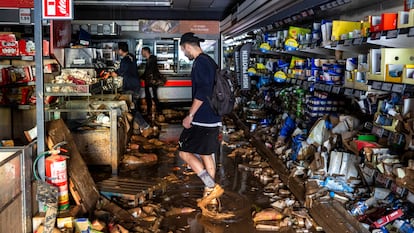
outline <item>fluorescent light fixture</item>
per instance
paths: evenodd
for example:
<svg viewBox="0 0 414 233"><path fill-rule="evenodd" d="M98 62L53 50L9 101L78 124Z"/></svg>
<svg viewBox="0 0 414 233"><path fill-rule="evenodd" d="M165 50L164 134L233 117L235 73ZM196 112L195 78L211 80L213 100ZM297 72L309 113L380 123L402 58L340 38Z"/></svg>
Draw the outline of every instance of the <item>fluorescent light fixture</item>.
<svg viewBox="0 0 414 233"><path fill-rule="evenodd" d="M75 0L74 3L76 5L86 5L95 6L100 5L121 6L129 6L148 7L170 7L172 4L172 0L135 0L137 1L132 0L124 1L98 0Z"/></svg>

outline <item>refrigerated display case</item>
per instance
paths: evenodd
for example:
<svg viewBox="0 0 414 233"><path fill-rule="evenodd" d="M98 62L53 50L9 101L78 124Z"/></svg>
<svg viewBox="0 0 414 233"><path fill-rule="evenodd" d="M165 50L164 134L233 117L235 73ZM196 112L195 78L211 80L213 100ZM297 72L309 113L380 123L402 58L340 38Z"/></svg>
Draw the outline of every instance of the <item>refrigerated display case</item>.
<svg viewBox="0 0 414 233"><path fill-rule="evenodd" d="M206 40L206 41L200 44L202 49L204 53L208 54L210 56L218 63L218 55L216 51L218 51L218 41L216 40ZM178 51L178 73L191 73L192 65L192 61L189 60L179 48Z"/></svg>
<svg viewBox="0 0 414 233"><path fill-rule="evenodd" d="M141 55L141 51L142 47L149 47L158 60L158 66L161 73L166 76L167 80L166 84L163 86L158 88L158 97L161 102L187 102L191 101L191 75L192 62L183 53L180 48L178 39L170 38L169 39L155 40L136 40L136 52L137 61ZM218 61L218 40L207 40L200 45L205 53L211 56L214 60ZM146 62L144 58L140 67L140 73L142 74L144 70ZM143 88L140 93L142 98L145 96Z"/></svg>

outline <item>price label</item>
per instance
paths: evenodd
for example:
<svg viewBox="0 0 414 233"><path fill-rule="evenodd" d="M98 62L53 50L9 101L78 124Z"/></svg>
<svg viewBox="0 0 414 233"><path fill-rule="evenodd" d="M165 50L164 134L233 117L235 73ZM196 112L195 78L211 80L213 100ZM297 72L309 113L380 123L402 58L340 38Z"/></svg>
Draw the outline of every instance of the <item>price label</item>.
<svg viewBox="0 0 414 233"><path fill-rule="evenodd" d="M392 83L383 83L381 90L386 91L391 91L392 89Z"/></svg>
<svg viewBox="0 0 414 233"><path fill-rule="evenodd" d="M398 30L393 30L387 31L386 38L387 39L392 39L397 38L399 34L399 30L397 29Z"/></svg>
<svg viewBox="0 0 414 233"><path fill-rule="evenodd" d="M300 86L302 85L303 81L304 80L297 80L296 84Z"/></svg>
<svg viewBox="0 0 414 233"><path fill-rule="evenodd" d="M344 46L348 46L352 45L353 42L352 39L348 39L344 41Z"/></svg>
<svg viewBox="0 0 414 233"><path fill-rule="evenodd" d="M355 90L353 95L355 96L353 97L360 98L361 94L361 91Z"/></svg>
<svg viewBox="0 0 414 233"><path fill-rule="evenodd" d="M371 40L379 40L381 38L382 32L373 32L371 35Z"/></svg>
<svg viewBox="0 0 414 233"><path fill-rule="evenodd" d="M325 90L327 92L331 92L332 90L332 86L330 85L325 85L324 91Z"/></svg>
<svg viewBox="0 0 414 233"><path fill-rule="evenodd" d="M29 8L20 8L19 11L19 20L20 24L30 24L31 22L31 9Z"/></svg>
<svg viewBox="0 0 414 233"><path fill-rule="evenodd" d="M304 81L303 80L302 85L304 89L308 88L308 84L309 86L308 81Z"/></svg>
<svg viewBox="0 0 414 233"><path fill-rule="evenodd" d="M374 81L372 84L372 88L378 90L382 90L382 82L380 82Z"/></svg>
<svg viewBox="0 0 414 233"><path fill-rule="evenodd" d="M393 84L392 88L392 92L402 93L404 90L404 85L402 84Z"/></svg>
<svg viewBox="0 0 414 233"><path fill-rule="evenodd" d="M414 27L413 27L411 28L410 28L408 33L407 36L410 37L414 37Z"/></svg>
<svg viewBox="0 0 414 233"><path fill-rule="evenodd" d="M353 89L346 88L344 92L345 95L348 96L352 96L353 94Z"/></svg>
<svg viewBox="0 0 414 233"><path fill-rule="evenodd" d="M341 90L341 87L339 86L333 86L332 89L332 93L337 94L339 94Z"/></svg>
<svg viewBox="0 0 414 233"><path fill-rule="evenodd" d="M362 38L357 38L353 40L353 44L356 45L361 45L363 42L364 38L360 37Z"/></svg>
<svg viewBox="0 0 414 233"><path fill-rule="evenodd" d="M340 41L334 41L331 43L331 47L337 47L339 42Z"/></svg>
<svg viewBox="0 0 414 233"><path fill-rule="evenodd" d="M22 55L21 60L26 61L33 61L34 59L34 57L32 56L23 56Z"/></svg>

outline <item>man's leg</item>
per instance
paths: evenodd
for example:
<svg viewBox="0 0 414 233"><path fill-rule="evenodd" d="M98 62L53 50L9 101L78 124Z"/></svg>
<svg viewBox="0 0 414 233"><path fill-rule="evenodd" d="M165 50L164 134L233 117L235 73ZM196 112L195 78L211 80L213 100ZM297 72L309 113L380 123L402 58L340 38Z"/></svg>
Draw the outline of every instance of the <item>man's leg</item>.
<svg viewBox="0 0 414 233"><path fill-rule="evenodd" d="M200 156L204 164L205 168L208 173L213 179L215 178L216 170L216 164L214 158L213 159L214 154L210 154L212 155L202 155Z"/></svg>
<svg viewBox="0 0 414 233"><path fill-rule="evenodd" d="M205 185L206 186L210 188L213 188L215 184L214 178L210 176L209 172L205 170L205 168L202 162L195 156L192 153L180 151L179 155L186 163L190 165L194 172L198 175Z"/></svg>
<svg viewBox="0 0 414 233"><path fill-rule="evenodd" d="M157 112L160 113L161 113L161 108L160 103L158 97L158 88L157 86L153 86L152 88L153 92L153 97L156 109Z"/></svg>
<svg viewBox="0 0 414 233"><path fill-rule="evenodd" d="M152 98L150 90L150 85L146 83L145 86L145 96L147 107L147 112L146 110L147 115L150 115L152 111Z"/></svg>

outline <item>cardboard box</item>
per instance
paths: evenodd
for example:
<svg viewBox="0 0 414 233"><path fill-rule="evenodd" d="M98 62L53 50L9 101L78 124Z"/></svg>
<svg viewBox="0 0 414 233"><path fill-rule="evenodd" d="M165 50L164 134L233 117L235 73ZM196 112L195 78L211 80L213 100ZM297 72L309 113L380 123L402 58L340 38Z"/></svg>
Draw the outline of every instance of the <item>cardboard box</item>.
<svg viewBox="0 0 414 233"><path fill-rule="evenodd" d="M19 54L18 42L17 42L15 34L9 33L2 33L4 34L0 34L0 56L18 56Z"/></svg>
<svg viewBox="0 0 414 233"><path fill-rule="evenodd" d="M393 30L397 29L397 23L398 13L383 13L381 17L382 19L381 21L382 31Z"/></svg>
<svg viewBox="0 0 414 233"><path fill-rule="evenodd" d="M382 17L380 16L369 16L370 28L370 32L377 32L382 31Z"/></svg>
<svg viewBox="0 0 414 233"><path fill-rule="evenodd" d="M371 25L370 30L372 32L378 32L382 31L393 30L397 28L397 23L398 13L384 13L380 16L371 16L369 17Z"/></svg>
<svg viewBox="0 0 414 233"><path fill-rule="evenodd" d="M18 43L19 48L19 52L21 56L34 56L35 54L35 45L33 41L27 41L23 39L20 39Z"/></svg>
<svg viewBox="0 0 414 233"><path fill-rule="evenodd" d="M335 41L335 40L348 39L348 35L349 33L354 31L355 30L361 30L362 26L361 22L345 21L335 20L333 21L332 32L332 40ZM342 34L346 36L346 38L342 38Z"/></svg>

